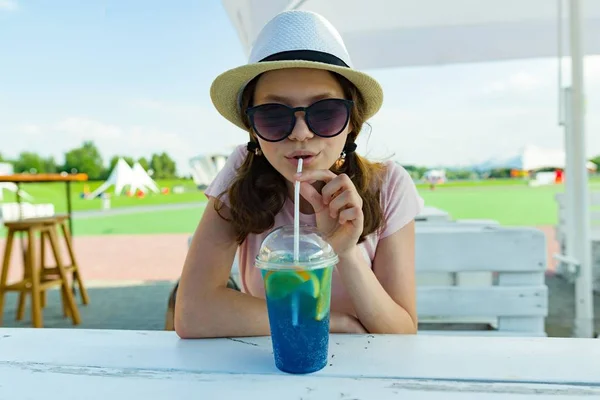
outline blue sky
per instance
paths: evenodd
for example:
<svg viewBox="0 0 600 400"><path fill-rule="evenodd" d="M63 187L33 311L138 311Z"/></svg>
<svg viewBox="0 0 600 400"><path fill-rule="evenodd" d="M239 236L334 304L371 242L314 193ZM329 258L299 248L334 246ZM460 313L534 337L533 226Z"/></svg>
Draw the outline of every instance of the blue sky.
<svg viewBox="0 0 600 400"><path fill-rule="evenodd" d="M246 141L246 134L220 117L210 103L209 90L212 79L221 72L246 62L235 32L220 2L215 0L179 0L175 2L128 0L58 0L52 1L0 0L0 153L12 158L25 149L55 156L60 162L65 151L88 139L96 141L106 161L114 154L147 156L154 152L167 151L175 158L181 171L186 172L188 159L198 154L227 150L232 146ZM552 60L526 60L500 63L368 71L381 81L387 96L383 109L371 122L373 132L361 139L359 150L374 158L393 157L404 163L429 164L466 164L494 157L508 157L524 146L562 147L562 131L556 126L556 62ZM588 102L587 126L589 154L600 154L600 57L589 57L586 63Z"/></svg>

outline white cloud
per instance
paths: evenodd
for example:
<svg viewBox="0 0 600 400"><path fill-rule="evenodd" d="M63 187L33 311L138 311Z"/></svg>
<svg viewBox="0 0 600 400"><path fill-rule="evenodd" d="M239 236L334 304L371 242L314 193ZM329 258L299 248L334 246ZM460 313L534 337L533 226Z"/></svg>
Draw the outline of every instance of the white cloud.
<svg viewBox="0 0 600 400"><path fill-rule="evenodd" d="M489 94L509 92L529 92L548 85L548 82L540 77L526 72L519 72L508 77L507 79L494 81L489 83L482 88L481 92L485 94Z"/></svg>
<svg viewBox="0 0 600 400"><path fill-rule="evenodd" d="M386 92L386 102L378 114L370 121L372 132L366 127L359 140L359 152L373 159L393 158L401 162L422 165L466 165L496 157L508 157L527 144L541 147L562 148L564 131L557 124L556 63L540 62L535 64L510 63L482 68L448 68L423 72L395 70L379 77ZM124 154L139 157L165 151L175 159L180 172L188 173L188 159L202 153L226 152L234 145L247 142L247 134L226 120L207 102L168 101L151 98L135 98L130 100L110 103L121 105L102 117L96 115L78 116L67 113L50 123L41 123L38 115L27 115L8 123L0 121L2 131L23 133L7 143L2 150L3 155L10 156L24 150L36 151L42 154L54 154L60 161L65 151L80 145L83 140L95 140L106 162L113 154ZM600 153L600 97L600 57L587 57L586 64L587 117L586 121L588 156Z"/></svg>
<svg viewBox="0 0 600 400"><path fill-rule="evenodd" d="M172 115L173 116L180 116L195 117L203 111L203 107L199 105L161 101L153 99L143 98L139 98L125 103L125 105L137 110L159 112Z"/></svg>
<svg viewBox="0 0 600 400"><path fill-rule="evenodd" d="M0 12L1 10L8 11L14 11L18 8L18 4L13 0L0 0Z"/></svg>
<svg viewBox="0 0 600 400"><path fill-rule="evenodd" d="M144 118L145 124L125 124L109 123L97 119L81 116L70 116L48 124L22 124L16 129L19 134L11 144L12 149L5 149L15 154L5 154L9 156L16 156L21 150L33 151L45 156L53 155L59 163L63 161L65 152L81 145L83 141L92 140L99 149L106 164L113 155L124 155L136 158L149 156L153 153L166 152L176 161L178 172L184 174L189 173L188 160L202 153L227 152L235 145L246 142L246 135L241 130L222 118L218 113L207 108L191 105L176 105L148 100L136 104L148 110L162 111L167 114L155 124L150 117ZM182 120L183 113L189 117ZM169 125L166 130L161 125Z"/></svg>
<svg viewBox="0 0 600 400"><path fill-rule="evenodd" d="M32 124L26 124L19 127L18 130L22 133L30 135L34 135L39 134L42 132L42 128L38 125Z"/></svg>
<svg viewBox="0 0 600 400"><path fill-rule="evenodd" d="M554 124L551 110L542 111L523 108L474 110L467 108L448 110L425 110L421 109L408 112L398 109L388 108L382 110L371 122L373 129L369 139L369 146L363 146L361 150L368 149L375 158L390 156L404 164L437 165L466 165L477 162L496 156L505 156L516 152L525 145L530 144L552 147L562 147L560 130Z"/></svg>
<svg viewBox="0 0 600 400"><path fill-rule="evenodd" d="M101 141L109 141L122 139L125 135L125 129L117 126L105 124L101 122L80 117L70 117L61 121L54 126L52 130L58 133L66 133L71 140L81 141L86 140Z"/></svg>

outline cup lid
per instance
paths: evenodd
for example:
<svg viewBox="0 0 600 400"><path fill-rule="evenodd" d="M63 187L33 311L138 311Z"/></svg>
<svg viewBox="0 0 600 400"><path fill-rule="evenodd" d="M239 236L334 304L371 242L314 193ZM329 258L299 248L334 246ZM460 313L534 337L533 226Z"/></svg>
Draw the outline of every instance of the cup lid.
<svg viewBox="0 0 600 400"><path fill-rule="evenodd" d="M316 227L304 225L299 228L299 258L298 262L294 262L294 229L293 225L285 225L275 229L269 233L262 243L256 258L256 266L262 269L289 269L298 266L308 270L321 268L332 265L337 264L339 258L331 246L318 231Z"/></svg>

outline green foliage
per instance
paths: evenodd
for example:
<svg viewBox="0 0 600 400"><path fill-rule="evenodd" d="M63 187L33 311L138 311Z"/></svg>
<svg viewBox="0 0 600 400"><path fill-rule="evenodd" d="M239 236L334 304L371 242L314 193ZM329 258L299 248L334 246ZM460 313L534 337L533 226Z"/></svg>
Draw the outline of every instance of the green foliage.
<svg viewBox="0 0 600 400"><path fill-rule="evenodd" d="M42 158L35 153L29 152L21 152L19 156L13 164L14 170L16 173L27 172L37 172L41 173L45 172L44 169L44 162Z"/></svg>
<svg viewBox="0 0 600 400"><path fill-rule="evenodd" d="M152 177L155 179L170 179L175 178L176 165L174 161L164 152L160 154L152 154L150 165L151 170L152 169L153 173Z"/></svg>
<svg viewBox="0 0 600 400"><path fill-rule="evenodd" d="M144 170L148 171L149 167L150 169L150 164L146 158L144 157L142 157L138 159L138 163L144 168Z"/></svg>
<svg viewBox="0 0 600 400"><path fill-rule="evenodd" d="M104 176L104 172L103 161L99 151L92 141L85 141L82 146L71 150L65 154L65 163L63 167L63 170L69 173L75 172L88 174L89 179L93 180L102 179Z"/></svg>
<svg viewBox="0 0 600 400"><path fill-rule="evenodd" d="M136 161L132 156L118 155L112 156L106 166L99 150L92 141L84 141L81 146L72 149L65 153L65 161L63 165L59 165L52 156L46 158L34 152L24 151L14 160L5 159L0 153L0 162L10 162L13 166L15 173L54 173L64 171L70 173L86 173L90 180L106 180L120 157L122 158L132 167ZM149 162L147 157L142 157L137 160L145 170L151 172L154 179L172 179L177 178L176 171L176 162L165 152L152 154Z"/></svg>

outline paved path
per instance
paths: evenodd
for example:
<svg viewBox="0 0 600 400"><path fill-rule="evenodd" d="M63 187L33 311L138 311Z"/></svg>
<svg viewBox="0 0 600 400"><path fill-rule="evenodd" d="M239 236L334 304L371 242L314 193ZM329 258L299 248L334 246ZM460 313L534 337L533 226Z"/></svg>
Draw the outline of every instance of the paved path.
<svg viewBox="0 0 600 400"><path fill-rule="evenodd" d="M107 216L139 213L169 210L175 210L204 207L207 202L193 202L170 204L164 204L141 206L136 206L112 208L107 210L95 210L73 211L73 219L78 219L99 218Z"/></svg>
<svg viewBox="0 0 600 400"><path fill-rule="evenodd" d="M177 279L180 275L187 251L188 234L157 234L155 235L111 235L74 237L74 245L82 275L86 281L160 281ZM21 263L19 259L20 253L12 252L12 266L9 275L9 279L17 279L22 273ZM0 239L0 249L5 247L5 239Z"/></svg>

